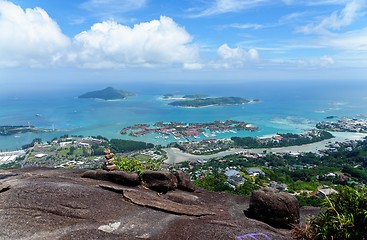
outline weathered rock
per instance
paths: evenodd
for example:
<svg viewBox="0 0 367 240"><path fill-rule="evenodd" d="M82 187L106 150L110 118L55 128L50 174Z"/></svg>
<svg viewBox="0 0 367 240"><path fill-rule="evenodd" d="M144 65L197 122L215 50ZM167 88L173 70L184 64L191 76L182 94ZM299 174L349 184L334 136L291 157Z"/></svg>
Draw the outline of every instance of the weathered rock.
<svg viewBox="0 0 367 240"><path fill-rule="evenodd" d="M130 186L136 186L140 184L140 178L138 174L136 173L129 173L122 171L112 171L100 170L94 171L90 170L92 171L87 171L81 175L84 178L92 178L92 179L108 181L123 185Z"/></svg>
<svg viewBox="0 0 367 240"><path fill-rule="evenodd" d="M181 171L177 171L176 173L175 171L175 175L177 179L177 188L185 191L189 191L192 192L196 190L195 186L191 181L189 174Z"/></svg>
<svg viewBox="0 0 367 240"><path fill-rule="evenodd" d="M160 192L167 192L173 190L177 188L177 178L172 173L163 171L157 171L145 170L142 176L142 180L143 180L145 185L150 189Z"/></svg>
<svg viewBox="0 0 367 240"><path fill-rule="evenodd" d="M188 205L175 202L168 200L158 196L150 191L140 191L132 189L123 191L124 197L129 200L133 203L142 206L147 207L181 215L195 216L214 215L215 213L206 208L192 204Z"/></svg>
<svg viewBox="0 0 367 240"><path fill-rule="evenodd" d="M255 190L252 194L250 200L249 209L245 211L246 216L265 222L273 226L287 228L291 228L295 225L299 224L300 213L299 206L297 199L293 196L289 194L284 192L280 192L276 190L267 188L262 190Z"/></svg>
<svg viewBox="0 0 367 240"><path fill-rule="evenodd" d="M45 168L26 168L8 170L12 173L17 175L0 181L4 184L11 184L10 190L0 193L0 240L17 239L37 240L42 239L56 239L63 240L76 239L80 240L99 239L117 240L122 239L150 239L154 240L181 239L241 239L251 239L242 236L255 233L262 233L271 239L284 240L292 240L291 231L282 229L276 229L262 222L245 217L242 213L242 209L249 204L249 197L244 197L231 194L214 192L204 190L192 192L182 191L178 189L163 195L140 187L128 187L108 182L79 178L83 171L79 170ZM96 171L88 172L88 176L95 176Z"/></svg>
<svg viewBox="0 0 367 240"><path fill-rule="evenodd" d="M2 184L0 181L0 193L4 192L10 189L10 185L8 184Z"/></svg>

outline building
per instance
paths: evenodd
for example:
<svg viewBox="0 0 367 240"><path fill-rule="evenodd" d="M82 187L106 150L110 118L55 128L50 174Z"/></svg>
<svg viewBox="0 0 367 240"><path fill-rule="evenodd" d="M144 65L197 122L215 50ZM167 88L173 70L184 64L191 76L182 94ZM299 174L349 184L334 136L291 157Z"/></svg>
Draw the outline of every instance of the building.
<svg viewBox="0 0 367 240"><path fill-rule="evenodd" d="M227 170L225 173L226 176L229 177L235 176L240 174L240 172L236 170Z"/></svg>
<svg viewBox="0 0 367 240"><path fill-rule="evenodd" d="M230 183L230 184L235 186L238 185L244 184L245 180L244 178L239 175L233 175L235 176L230 176L228 179L228 183Z"/></svg>
<svg viewBox="0 0 367 240"><path fill-rule="evenodd" d="M265 175L265 173L259 168L249 168L247 171L248 174L254 176Z"/></svg>
<svg viewBox="0 0 367 240"><path fill-rule="evenodd" d="M325 199L328 196L332 194L337 194L339 193L335 190L331 188L325 188L323 189L319 189L316 195L320 197Z"/></svg>

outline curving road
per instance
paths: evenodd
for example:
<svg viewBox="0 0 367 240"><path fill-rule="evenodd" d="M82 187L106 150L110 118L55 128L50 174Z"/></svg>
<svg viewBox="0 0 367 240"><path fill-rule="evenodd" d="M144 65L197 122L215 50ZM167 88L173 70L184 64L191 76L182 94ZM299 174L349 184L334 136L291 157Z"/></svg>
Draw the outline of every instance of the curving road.
<svg viewBox="0 0 367 240"><path fill-rule="evenodd" d="M316 152L327 149L326 145L337 142L342 142L350 140L361 140L366 137L367 137L367 133L360 133L338 132L331 132L336 138L324 140L319 142L297 146L293 146L277 148L272 148L250 149L238 148L232 149L222 152L210 155L195 155L183 152L177 148L167 148L162 150L167 151L167 155L168 159L164 162L171 164L187 161L195 162L198 160L208 159L221 157L233 154L240 151L248 151L252 153L263 153L264 151L271 152L281 153L288 152Z"/></svg>

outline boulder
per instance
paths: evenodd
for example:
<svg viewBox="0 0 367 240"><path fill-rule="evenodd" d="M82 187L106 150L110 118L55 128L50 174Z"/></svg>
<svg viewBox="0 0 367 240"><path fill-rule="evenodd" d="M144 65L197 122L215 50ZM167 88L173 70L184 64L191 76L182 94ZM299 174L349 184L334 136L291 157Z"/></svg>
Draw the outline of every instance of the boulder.
<svg viewBox="0 0 367 240"><path fill-rule="evenodd" d="M148 187L148 188L156 191L165 193L169 191L173 190L177 188L177 179L175 175L170 172L162 171L155 171L147 170L143 172L142 179L146 187Z"/></svg>
<svg viewBox="0 0 367 240"><path fill-rule="evenodd" d="M136 173L129 173L122 171L113 171L99 170L95 171L91 170L92 171L87 171L82 174L83 179L84 178L88 178L113 182L119 184L127 186L136 186L140 184L140 178L138 174Z"/></svg>
<svg viewBox="0 0 367 240"><path fill-rule="evenodd" d="M265 189L253 191L250 201L248 210L244 211L246 216L252 218L265 222L275 227L288 228L293 228L294 226L299 224L300 213L298 201L295 197L290 194L269 188L265 188Z"/></svg>
<svg viewBox="0 0 367 240"><path fill-rule="evenodd" d="M177 188L185 191L194 192L196 188L195 187L195 186L191 181L189 174L181 171L177 171L176 173L175 171L175 175L177 179Z"/></svg>

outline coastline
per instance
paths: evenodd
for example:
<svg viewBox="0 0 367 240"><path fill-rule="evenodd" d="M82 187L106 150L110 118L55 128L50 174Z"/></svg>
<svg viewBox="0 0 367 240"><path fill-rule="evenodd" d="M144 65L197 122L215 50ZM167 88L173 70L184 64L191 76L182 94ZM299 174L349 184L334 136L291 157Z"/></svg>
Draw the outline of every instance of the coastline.
<svg viewBox="0 0 367 240"><path fill-rule="evenodd" d="M165 148L164 150L167 154L168 159L164 162L171 164L173 164L188 161L195 162L199 160L222 157L229 155L235 154L240 151L248 151L252 153L263 153L264 151L276 153L292 153L311 152L316 153L320 150L328 149L327 145L338 142L343 142L351 140L361 140L365 137L367 137L367 133L340 132L331 132L334 136L334 138L325 140L319 142L301 145L285 147L275 148L263 148L255 149L235 148L222 152L210 155L195 155L183 152L177 148Z"/></svg>

